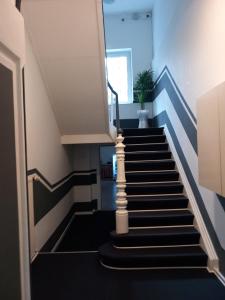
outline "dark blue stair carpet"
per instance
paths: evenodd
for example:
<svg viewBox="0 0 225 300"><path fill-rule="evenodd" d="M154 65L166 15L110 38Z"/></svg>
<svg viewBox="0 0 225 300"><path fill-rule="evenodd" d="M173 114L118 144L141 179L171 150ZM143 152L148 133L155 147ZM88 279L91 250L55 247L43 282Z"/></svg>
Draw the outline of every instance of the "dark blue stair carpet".
<svg viewBox="0 0 225 300"><path fill-rule="evenodd" d="M168 228L159 228L137 229L132 229L126 234L117 234L115 231L111 232L111 236L113 244L117 247L129 247L152 246L165 246L178 245L199 244L200 235L198 231L193 227L176 227L172 228L170 227Z"/></svg>
<svg viewBox="0 0 225 300"><path fill-rule="evenodd" d="M125 160L127 161L144 160L149 160L170 159L171 157L171 153L172 152L164 150L166 151L150 151L152 152L145 151L127 152L125 152Z"/></svg>
<svg viewBox="0 0 225 300"><path fill-rule="evenodd" d="M128 145L129 144L140 144L145 143L143 144L152 143L164 143L166 139L165 135L147 135L145 136L125 136L124 139L124 144Z"/></svg>
<svg viewBox="0 0 225 300"><path fill-rule="evenodd" d="M154 211L134 212L130 212L129 215L129 226L132 227L142 227L161 226L175 226L188 225L192 225L194 217L192 213L188 210L182 210L166 211L162 211L158 210L160 211Z"/></svg>
<svg viewBox="0 0 225 300"><path fill-rule="evenodd" d="M150 183L146 182L148 183L127 184L126 189L127 196L128 195L145 195L164 194L178 194L183 192L183 185L179 182L166 182L160 183L156 182Z"/></svg>
<svg viewBox="0 0 225 300"><path fill-rule="evenodd" d="M123 131L123 136L137 136L154 135L159 135L163 134L163 128L133 128L124 128Z"/></svg>
<svg viewBox="0 0 225 300"><path fill-rule="evenodd" d="M149 144L135 144L131 145L131 144L126 145L125 150L126 152L141 151L168 151L168 143L153 143Z"/></svg>
<svg viewBox="0 0 225 300"><path fill-rule="evenodd" d="M158 268L163 267L206 267L208 258L204 251L202 250L200 246L176 247L149 248L131 249L132 248L125 249L121 249L115 248L111 243L107 243L99 248L101 260L103 264L110 267L121 268L150 268L154 267Z"/></svg>
<svg viewBox="0 0 225 300"><path fill-rule="evenodd" d="M176 209L187 208L188 204L188 200L185 196L181 195L168 195L164 196L160 195L156 195L152 196L134 197L127 197L128 203L128 210L141 210L145 209L147 210L168 209Z"/></svg>
<svg viewBox="0 0 225 300"><path fill-rule="evenodd" d="M178 181L179 177L179 173L177 171L173 170L169 171L161 171L147 172L149 171L141 172L133 172L131 173L127 172L126 175L126 179L127 183L132 182L151 182L170 181Z"/></svg>
<svg viewBox="0 0 225 300"><path fill-rule="evenodd" d="M162 160L156 161L158 160L146 161L125 161L125 171L144 171L163 170L170 170L174 169L175 165L175 163L173 160L167 159L169 160Z"/></svg>

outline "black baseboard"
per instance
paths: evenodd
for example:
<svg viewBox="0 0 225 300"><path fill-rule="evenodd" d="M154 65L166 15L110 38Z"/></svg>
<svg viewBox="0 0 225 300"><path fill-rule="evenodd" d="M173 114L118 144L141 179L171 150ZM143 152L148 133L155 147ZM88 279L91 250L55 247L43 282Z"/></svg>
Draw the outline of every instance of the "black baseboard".
<svg viewBox="0 0 225 300"><path fill-rule="evenodd" d="M41 249L40 252L50 252L53 248L68 225L75 212L75 207L73 204L70 210L66 216L60 224L56 229L54 232L45 244Z"/></svg>
<svg viewBox="0 0 225 300"><path fill-rule="evenodd" d="M93 210L97 210L97 199L95 199L90 202L78 202L73 204L70 210L66 216L45 244L41 249L40 252L50 252L53 248L61 236L71 220L71 219L76 212L92 212Z"/></svg>
<svg viewBox="0 0 225 300"><path fill-rule="evenodd" d="M97 199L95 199L90 202L75 202L74 204L75 212L90 212L94 210L97 210Z"/></svg>
<svg viewBox="0 0 225 300"><path fill-rule="evenodd" d="M36 175L41 178L41 181L34 181L33 185L34 203L34 213L35 225L51 210L59 203L74 186L79 186L83 185L90 186L97 183L97 178L96 169L88 170L83 170L81 171L77 170L70 173L56 183L52 184L41 174L39 170L35 169L27 170L27 175ZM50 192L49 188L54 190ZM47 184L43 184L42 180L43 181ZM46 185L49 187L47 189Z"/></svg>
<svg viewBox="0 0 225 300"><path fill-rule="evenodd" d="M139 121L138 117L137 119L120 119L120 126L122 129L125 128L138 128ZM152 119L148 119L149 127L152 127ZM114 124L116 127L116 120L114 120Z"/></svg>

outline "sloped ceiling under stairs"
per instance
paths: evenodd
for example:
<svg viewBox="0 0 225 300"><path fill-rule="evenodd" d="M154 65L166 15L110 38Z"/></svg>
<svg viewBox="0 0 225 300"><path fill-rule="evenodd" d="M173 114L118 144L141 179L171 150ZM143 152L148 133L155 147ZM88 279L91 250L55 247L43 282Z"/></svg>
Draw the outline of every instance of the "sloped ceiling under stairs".
<svg viewBox="0 0 225 300"><path fill-rule="evenodd" d="M28 31L34 51L38 61L41 71L52 105L61 134L63 143L109 142L112 142L109 134L107 97L105 76L104 55L104 37L101 0L93 0L77 1L71 0L22 0L22 12L24 16L26 29Z"/></svg>

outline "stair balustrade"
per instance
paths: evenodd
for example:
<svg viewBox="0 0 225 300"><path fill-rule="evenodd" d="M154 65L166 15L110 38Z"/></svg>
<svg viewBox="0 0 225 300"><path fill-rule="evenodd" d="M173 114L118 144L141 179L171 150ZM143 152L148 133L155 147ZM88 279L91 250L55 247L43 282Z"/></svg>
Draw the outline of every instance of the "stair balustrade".
<svg viewBox="0 0 225 300"><path fill-rule="evenodd" d="M122 132L120 126L119 105L118 94L112 87L108 81L108 87L111 93L115 97L116 113L116 123L117 133L116 144L115 149L116 147L117 165L117 181L116 179L117 184L116 205L117 206L116 213L116 230L117 234L121 234L128 233L128 217L127 204L126 191L125 193L126 188L125 167L125 155L124 150L125 146L123 143L124 137L123 139ZM112 98L110 102L111 104L111 116L113 116L113 109ZM113 118L111 121L114 122Z"/></svg>
<svg viewBox="0 0 225 300"><path fill-rule="evenodd" d="M125 146L123 143L124 138L121 133L119 133L116 140L116 144L117 168L117 191L116 198L117 196L116 203L117 207L116 212L116 230L117 234L121 234L128 233L128 217L126 192L125 191L126 187L125 168L125 155L124 150Z"/></svg>

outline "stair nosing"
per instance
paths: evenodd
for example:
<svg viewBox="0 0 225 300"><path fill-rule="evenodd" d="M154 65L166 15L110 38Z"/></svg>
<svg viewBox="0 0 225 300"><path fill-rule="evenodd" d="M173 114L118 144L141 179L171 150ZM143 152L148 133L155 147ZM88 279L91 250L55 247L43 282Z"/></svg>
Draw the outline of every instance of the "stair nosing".
<svg viewBox="0 0 225 300"><path fill-rule="evenodd" d="M172 266L164 267L115 267L108 265L104 263L100 260L101 265L106 268L112 270L128 270L132 271L141 270L177 270L177 269L181 270L190 269L208 269L207 266L178 266L170 267Z"/></svg>
<svg viewBox="0 0 225 300"><path fill-rule="evenodd" d="M179 174L179 172L178 171L173 169L168 169L164 170L158 169L160 170L145 170L129 171L125 171L125 174L129 174L140 173L160 173L167 172L171 173L173 172L177 174Z"/></svg>
<svg viewBox="0 0 225 300"><path fill-rule="evenodd" d="M173 254L175 253L180 256L190 256L190 254L203 255L207 256L207 255L204 251L201 245L199 244L195 245L188 245L188 248L193 248L193 254L192 252L188 252L188 253L176 251L176 246L171 247L169 248L175 248L170 250L173 250L169 252L165 255L172 257L171 256L175 255ZM160 253L154 252L150 253L147 254L147 255L152 257L155 256L162 257L163 252L158 252ZM114 246L110 243L109 246L113 249L115 250ZM128 249L126 250L129 250L125 252L127 252L130 250ZM108 243L105 244L108 245ZM174 249L174 253L173 251ZM199 251L196 251L197 250Z"/></svg>
<svg viewBox="0 0 225 300"><path fill-rule="evenodd" d="M173 211L177 211L177 209L167 209L163 210L159 209L160 210L156 210L160 212L160 211L164 212L169 211L171 213ZM187 212L189 212L193 215L192 211L188 208L182 208L184 209L179 209L179 210ZM140 212L140 211L137 213L149 212L145 210L143 211ZM135 213L134 211L130 211L130 214Z"/></svg>
<svg viewBox="0 0 225 300"><path fill-rule="evenodd" d="M173 245L168 245L162 246L164 245L148 246L123 246L125 247L121 246L117 246L113 244L113 247L116 249L122 249L120 250L124 249L128 250L129 249L147 249L164 248L170 248L174 247L175 248L190 247L195 246L195 247L199 246L199 247L202 245L198 244L187 244L181 245L183 244Z"/></svg>
<svg viewBox="0 0 225 300"><path fill-rule="evenodd" d="M168 142L157 143L153 142L154 143L145 143L131 144L126 144L126 146L132 146L147 145L168 145Z"/></svg>
<svg viewBox="0 0 225 300"><path fill-rule="evenodd" d="M125 150L125 154L141 154L154 153L158 153L162 154L167 153L171 153L171 151L167 150L145 150L147 151L141 150L143 151L130 151L126 152Z"/></svg>
<svg viewBox="0 0 225 300"><path fill-rule="evenodd" d="M152 185L161 183L163 184L172 183L176 183L178 185L182 185L182 186L184 185L180 182L182 181L173 180L175 181L159 181L155 182L157 181L142 182L126 182L126 185L132 185L136 186L134 185L140 185L138 184L143 185L141 184L145 185L149 184L151 185L152 183Z"/></svg>
<svg viewBox="0 0 225 300"><path fill-rule="evenodd" d="M153 137L165 137L166 139L166 135L164 134L158 134L154 135L147 135L135 136L127 135L129 136L125 135L123 137L125 138L123 139L128 138L138 138Z"/></svg>
<svg viewBox="0 0 225 300"><path fill-rule="evenodd" d="M177 195L176 196L180 195L181 197L181 195L185 197L187 196L182 193L170 193L168 194L150 194L149 196L149 194L133 195L126 195L126 199L128 197L132 198L133 197L145 197L160 196L173 196Z"/></svg>
<svg viewBox="0 0 225 300"><path fill-rule="evenodd" d="M191 213L192 211L187 208L188 209L184 208L176 208L178 209L174 208L170 208L172 209L151 209L135 210L128 210L128 213L144 212L149 212L160 211L164 212L166 211L170 211L170 212L172 211L189 210Z"/></svg>
<svg viewBox="0 0 225 300"><path fill-rule="evenodd" d="M138 163L142 162L140 163L151 162L164 162L166 161L171 162L175 162L174 159L168 159L164 158L166 159L162 159L148 160L133 160L131 161L125 160L125 163Z"/></svg>
<svg viewBox="0 0 225 300"><path fill-rule="evenodd" d="M186 224L184 225L172 225L164 226L166 225L158 226L129 226L128 229L131 230L147 229L162 228L178 228L183 227L181 228L188 227L192 227L195 225L191 224Z"/></svg>

